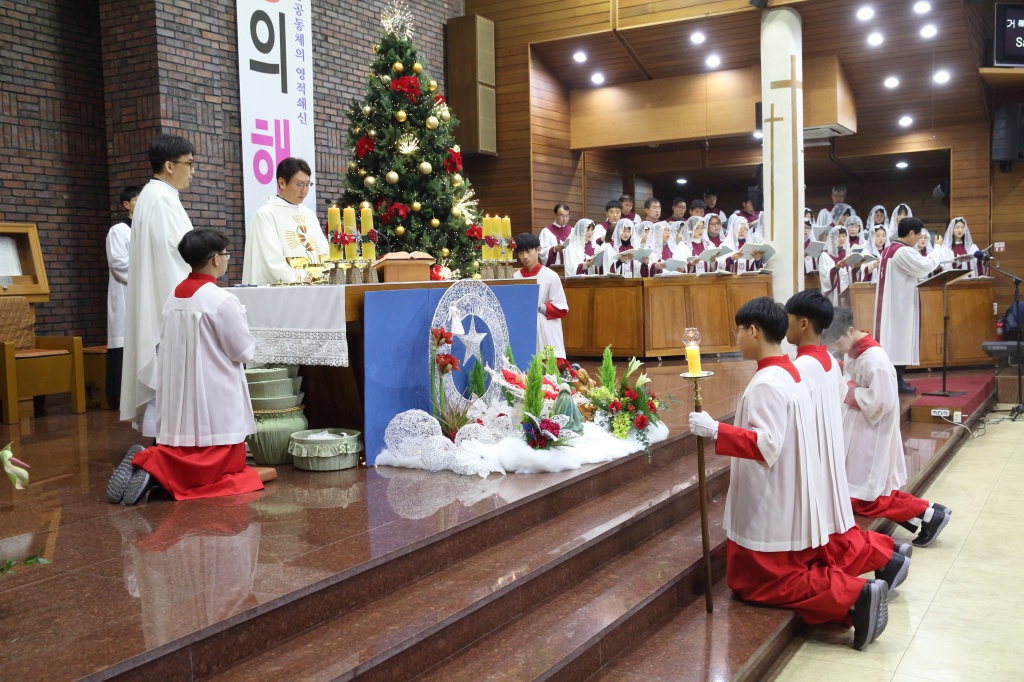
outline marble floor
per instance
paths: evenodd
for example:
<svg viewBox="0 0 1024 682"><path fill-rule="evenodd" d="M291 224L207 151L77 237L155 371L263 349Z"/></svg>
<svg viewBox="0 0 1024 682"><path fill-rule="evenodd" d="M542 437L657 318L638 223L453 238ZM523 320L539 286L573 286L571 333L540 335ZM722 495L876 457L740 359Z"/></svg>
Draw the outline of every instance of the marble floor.
<svg viewBox="0 0 1024 682"><path fill-rule="evenodd" d="M857 682L912 682L923 680L950 682L1022 680L1024 668L1024 592L1020 585L1020 568L1024 558L1024 523L1017 507L1024 502L1024 421L1005 421L987 426L978 437L967 441L922 497L954 508L954 516L934 546L915 549L909 579L896 590L889 603L889 624L882 636L863 653L848 647L853 631L840 632L827 628L813 628L775 679L786 682L829 680ZM909 542L910 533L898 527L893 537ZM992 414L993 421L1004 415Z"/></svg>

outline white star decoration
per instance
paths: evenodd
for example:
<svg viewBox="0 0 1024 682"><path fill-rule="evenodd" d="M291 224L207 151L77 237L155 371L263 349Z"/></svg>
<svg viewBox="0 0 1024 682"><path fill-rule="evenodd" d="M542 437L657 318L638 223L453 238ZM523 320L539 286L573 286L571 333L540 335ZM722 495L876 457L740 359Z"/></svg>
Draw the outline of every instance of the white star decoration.
<svg viewBox="0 0 1024 682"><path fill-rule="evenodd" d="M475 326L475 316L470 315L471 320L469 332L457 335L462 342L465 348L465 352L463 362L463 367L470 357L475 357L479 363L484 364L480 347L487 334L485 333L478 333Z"/></svg>

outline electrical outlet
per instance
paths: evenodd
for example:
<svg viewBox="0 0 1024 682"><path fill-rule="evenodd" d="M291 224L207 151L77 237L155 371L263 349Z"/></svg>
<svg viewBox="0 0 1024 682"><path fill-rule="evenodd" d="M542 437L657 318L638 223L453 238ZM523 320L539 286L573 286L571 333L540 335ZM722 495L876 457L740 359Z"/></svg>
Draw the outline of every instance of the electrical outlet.
<svg viewBox="0 0 1024 682"><path fill-rule="evenodd" d="M962 424L962 413L959 409L953 412L952 421L957 424Z"/></svg>
<svg viewBox="0 0 1024 682"><path fill-rule="evenodd" d="M933 408L931 411L931 416L936 417L943 417L948 418L950 415L950 410L945 408Z"/></svg>

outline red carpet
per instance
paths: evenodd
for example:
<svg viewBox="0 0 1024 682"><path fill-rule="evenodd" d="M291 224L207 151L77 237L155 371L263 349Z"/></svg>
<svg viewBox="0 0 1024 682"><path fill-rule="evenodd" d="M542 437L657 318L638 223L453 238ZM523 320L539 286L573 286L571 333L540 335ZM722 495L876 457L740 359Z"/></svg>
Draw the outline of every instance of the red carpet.
<svg viewBox="0 0 1024 682"><path fill-rule="evenodd" d="M942 390L942 376L917 380L907 377L908 382L917 388L917 398L912 407L923 408L941 407L953 410L959 410L963 413L964 419L975 410L982 405L995 390L995 378L992 372L986 372L982 374L971 376L952 376L947 378L946 390L953 391L964 391L965 395L950 397L921 395L926 392Z"/></svg>

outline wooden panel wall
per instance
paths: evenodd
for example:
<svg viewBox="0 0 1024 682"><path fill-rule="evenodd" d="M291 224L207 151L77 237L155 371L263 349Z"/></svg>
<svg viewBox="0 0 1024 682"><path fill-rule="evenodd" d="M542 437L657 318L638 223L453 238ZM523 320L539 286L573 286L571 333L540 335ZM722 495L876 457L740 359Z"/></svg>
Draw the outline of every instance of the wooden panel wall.
<svg viewBox="0 0 1024 682"><path fill-rule="evenodd" d="M992 240L1005 242L1006 251L996 255L1001 269L1019 276L1024 276L1024 164L1017 164L1010 173L1002 173L996 165L992 169ZM1002 315L1013 301L1013 290L1012 281L997 274L995 285L995 297Z"/></svg>
<svg viewBox="0 0 1024 682"><path fill-rule="evenodd" d="M618 153L610 151L586 151L584 155L585 182L584 187L585 198L584 203L585 216L599 222L604 219L604 207L607 201L619 198L624 191L625 163Z"/></svg>
<svg viewBox="0 0 1024 682"><path fill-rule="evenodd" d="M531 226L536 231L553 221L553 206L559 202L569 203L573 222L580 216L583 206L583 168L581 152L564 153L569 144L568 94L564 87L541 60L531 55L530 67L531 119L531 138L533 165L533 219L531 225L522 225L520 232Z"/></svg>

